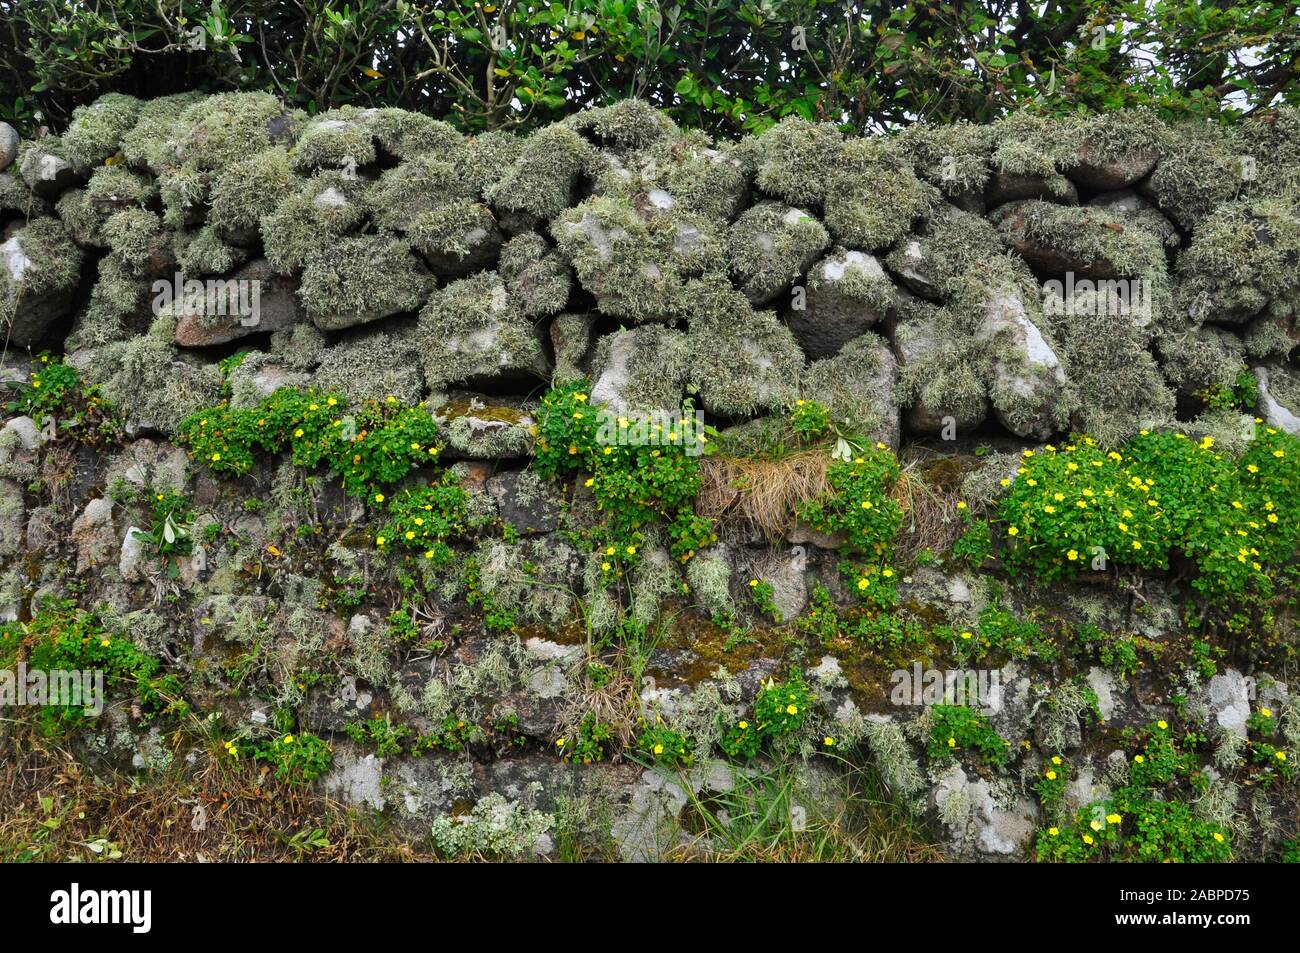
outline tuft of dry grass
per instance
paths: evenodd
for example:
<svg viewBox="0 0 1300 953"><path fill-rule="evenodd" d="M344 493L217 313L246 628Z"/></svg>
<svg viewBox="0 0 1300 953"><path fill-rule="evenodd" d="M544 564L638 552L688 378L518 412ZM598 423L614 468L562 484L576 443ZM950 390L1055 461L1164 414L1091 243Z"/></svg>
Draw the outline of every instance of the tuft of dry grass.
<svg viewBox="0 0 1300 953"><path fill-rule="evenodd" d="M771 542L778 542L795 527L799 506L830 490L826 475L833 459L823 450L808 450L776 458L749 458L722 456L703 457L701 464L702 487L696 503L696 513L717 521L724 527L729 524L759 531Z"/></svg>

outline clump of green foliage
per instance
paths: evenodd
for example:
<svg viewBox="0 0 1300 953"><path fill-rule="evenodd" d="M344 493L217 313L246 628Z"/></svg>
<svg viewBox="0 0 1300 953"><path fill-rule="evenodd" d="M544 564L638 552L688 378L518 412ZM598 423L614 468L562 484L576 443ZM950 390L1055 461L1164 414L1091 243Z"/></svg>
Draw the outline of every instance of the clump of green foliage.
<svg viewBox="0 0 1300 953"><path fill-rule="evenodd" d="M1041 451L1025 450L1020 473L1001 503L999 514L1012 544L1004 556L1010 568L1031 570L1045 580L1071 576L1101 556L1114 564L1142 569L1167 569L1175 552L1192 558L1200 571L1192 585L1209 598L1272 592L1277 571L1294 557L1300 542L1300 484L1295 467L1300 455L1300 440L1260 423L1245 453L1236 459L1215 450L1213 437L1196 439L1179 432L1164 433L1144 432L1117 450L1105 452L1086 436L1058 449L1049 444Z"/></svg>
<svg viewBox="0 0 1300 953"><path fill-rule="evenodd" d="M1000 736L978 709L962 705L935 705L930 708L931 725L927 746L927 754L931 760L947 759L955 752L961 750L972 750L980 754L989 765L1000 766L1006 762L1010 751L1009 743Z"/></svg>
<svg viewBox="0 0 1300 953"><path fill-rule="evenodd" d="M700 489L699 455L709 451L709 430L698 434L689 420L677 420L667 425L648 419L630 420L589 405L589 384L579 379L546 392L537 411L536 473L545 477L587 473L583 486L591 491L604 521L595 544L604 557L603 571L610 581L635 563L650 528L664 525L673 557L684 563L714 538L710 521L694 513L694 500Z"/></svg>
<svg viewBox="0 0 1300 953"><path fill-rule="evenodd" d="M412 468L437 460L440 450L438 425L423 408L400 405L396 398L365 403L350 410L346 398L309 389L281 388L254 407L233 409L226 403L192 414L178 427L179 440L213 472L223 475L241 475L249 472L257 452L276 453L288 448L296 465L307 468L325 465L341 476L346 491L359 495L401 480Z"/></svg>

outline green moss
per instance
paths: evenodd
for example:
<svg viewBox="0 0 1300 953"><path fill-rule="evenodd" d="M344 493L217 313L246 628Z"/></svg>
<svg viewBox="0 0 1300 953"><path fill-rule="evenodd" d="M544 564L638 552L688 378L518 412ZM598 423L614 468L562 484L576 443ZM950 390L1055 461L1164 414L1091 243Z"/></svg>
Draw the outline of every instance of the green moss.
<svg viewBox="0 0 1300 953"><path fill-rule="evenodd" d="M727 260L731 271L748 299L758 304L767 302L787 288L830 246L830 236L822 223L805 211L765 201L742 213L730 227L726 241Z"/></svg>
<svg viewBox="0 0 1300 953"><path fill-rule="evenodd" d="M281 101L274 95L258 92L217 94L197 101L181 113L173 132L176 142L176 155L180 162L201 171L221 171L238 161L262 151L273 145L273 138L290 139L302 123L298 116L287 113Z"/></svg>
<svg viewBox="0 0 1300 953"><path fill-rule="evenodd" d="M313 325L300 323L274 332L271 337L271 353L280 361L292 368L299 370L311 370L318 366L325 357L327 344L323 334Z"/></svg>
<svg viewBox="0 0 1300 953"><path fill-rule="evenodd" d="M70 189L61 196L56 205L56 213L75 242L80 246L103 247L100 231L107 215L99 210L91 201L86 189Z"/></svg>
<svg viewBox="0 0 1300 953"><path fill-rule="evenodd" d="M594 322L592 316L587 314L563 313L555 318L551 325L551 336L555 357L555 367L552 380L554 387L586 376L582 363L590 348Z"/></svg>
<svg viewBox="0 0 1300 953"><path fill-rule="evenodd" d="M262 217L260 225L267 258L280 273L287 274L305 266L309 261L329 254L340 243L340 239L359 226L366 218L365 181L336 172L322 172L314 176L280 201L272 212Z"/></svg>
<svg viewBox="0 0 1300 953"><path fill-rule="evenodd" d="M322 330L335 330L397 313L414 311L422 305L433 285L433 279L404 242L385 235L348 236L313 255L308 261L303 273L299 296L309 317Z"/></svg>
<svg viewBox="0 0 1300 953"><path fill-rule="evenodd" d="M564 126L551 126L533 133L524 143L518 158L501 177L486 190L486 198L496 207L504 211L522 213L539 218L549 219L561 213L572 204L580 173L592 161L592 147L574 131Z"/></svg>
<svg viewBox="0 0 1300 953"><path fill-rule="evenodd" d="M118 93L107 93L91 103L74 109L70 122L62 137L65 157L75 165L94 166L118 152L122 139L137 124L142 104L135 97Z"/></svg>

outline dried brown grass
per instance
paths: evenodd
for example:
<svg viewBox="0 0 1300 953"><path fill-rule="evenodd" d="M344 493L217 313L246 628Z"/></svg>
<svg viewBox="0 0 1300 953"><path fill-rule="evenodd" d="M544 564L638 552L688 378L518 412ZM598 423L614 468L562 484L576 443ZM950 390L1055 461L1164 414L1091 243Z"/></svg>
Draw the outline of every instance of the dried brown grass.
<svg viewBox="0 0 1300 953"><path fill-rule="evenodd" d="M724 529L729 526L758 531L771 542L778 542L795 527L799 506L830 490L826 474L833 459L823 450L808 450L777 458L753 458L713 456L703 458L701 468L702 486L696 505L697 513L717 521Z"/></svg>

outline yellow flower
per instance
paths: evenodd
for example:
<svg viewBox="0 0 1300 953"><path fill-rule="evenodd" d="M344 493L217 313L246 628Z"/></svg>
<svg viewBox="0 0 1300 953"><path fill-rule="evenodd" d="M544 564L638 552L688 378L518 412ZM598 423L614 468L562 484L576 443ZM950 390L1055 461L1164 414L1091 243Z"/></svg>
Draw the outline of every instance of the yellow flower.
<svg viewBox="0 0 1300 953"><path fill-rule="evenodd" d="M1055 827L1051 827L1048 832L1050 836L1054 837L1059 835L1059 828Z"/></svg>
<svg viewBox="0 0 1300 953"><path fill-rule="evenodd" d="M1135 756L1134 761L1139 764L1144 763L1145 759L1143 755L1139 754Z"/></svg>
<svg viewBox="0 0 1300 953"><path fill-rule="evenodd" d="M1092 830L1096 831L1100 831L1104 825L1101 821L1095 819L1090 822L1090 826Z"/></svg>
<svg viewBox="0 0 1300 953"><path fill-rule="evenodd" d="M374 497L375 502L380 503L384 502L385 498L384 494L380 493L376 493Z"/></svg>
<svg viewBox="0 0 1300 953"><path fill-rule="evenodd" d="M1078 551L1071 549L1067 554L1067 558L1071 561L1077 561L1079 557Z"/></svg>
<svg viewBox="0 0 1300 953"><path fill-rule="evenodd" d="M798 707L793 704L789 704L786 708L786 713L792 716L798 714Z"/></svg>
<svg viewBox="0 0 1300 953"><path fill-rule="evenodd" d="M608 572L611 568L611 564L607 561L602 563L602 571Z"/></svg>
<svg viewBox="0 0 1300 953"><path fill-rule="evenodd" d="M826 747L830 747L834 746L835 742L831 736L824 736L823 742Z"/></svg>
<svg viewBox="0 0 1300 953"><path fill-rule="evenodd" d="M884 578L891 578L894 574L893 569L886 568L881 573Z"/></svg>
<svg viewBox="0 0 1300 953"><path fill-rule="evenodd" d="M749 582L750 587L757 587L760 582L756 579L751 579Z"/></svg>
<svg viewBox="0 0 1300 953"><path fill-rule="evenodd" d="M950 737L947 742L947 743L950 748L954 748L956 746L955 737Z"/></svg>
<svg viewBox="0 0 1300 953"><path fill-rule="evenodd" d="M656 755L661 755L664 749L662 744L656 744L653 749L653 753Z"/></svg>
<svg viewBox="0 0 1300 953"><path fill-rule="evenodd" d="M1288 759L1286 752L1282 751L1278 751L1274 754L1278 761L1286 762Z"/></svg>
<svg viewBox="0 0 1300 953"><path fill-rule="evenodd" d="M594 478L590 478L585 481L584 486L588 487L592 487L595 481Z"/></svg>
<svg viewBox="0 0 1300 953"><path fill-rule="evenodd" d="M1168 728L1167 721L1161 720L1157 722L1158 729L1164 730Z"/></svg>
<svg viewBox="0 0 1300 953"><path fill-rule="evenodd" d="M434 556L434 550L426 550L424 554L426 558L432 559Z"/></svg>
<svg viewBox="0 0 1300 953"><path fill-rule="evenodd" d="M1107 822L1111 824L1120 824L1122 821L1122 816L1116 813L1113 813L1106 816Z"/></svg>
<svg viewBox="0 0 1300 953"><path fill-rule="evenodd" d="M742 720L738 723L738 727L743 730L748 728L749 726L747 721Z"/></svg>
<svg viewBox="0 0 1300 953"><path fill-rule="evenodd" d="M563 748L566 743L566 739L562 738L556 740L556 744L557 748Z"/></svg>
<svg viewBox="0 0 1300 953"><path fill-rule="evenodd" d="M964 510L968 508L967 505L964 501L958 501L955 507L959 510Z"/></svg>
<svg viewBox="0 0 1300 953"><path fill-rule="evenodd" d="M405 534L405 539L410 540L414 539L415 535L414 531L407 531Z"/></svg>
<svg viewBox="0 0 1300 953"><path fill-rule="evenodd" d="M1048 780L1055 780L1057 776L1055 771L1051 770L1048 770L1045 775Z"/></svg>
<svg viewBox="0 0 1300 953"><path fill-rule="evenodd" d="M214 462L220 461L221 457L220 453L213 453L210 459Z"/></svg>
<svg viewBox="0 0 1300 953"><path fill-rule="evenodd" d="M291 734L286 734L282 740L284 744L288 745L294 743L294 736Z"/></svg>
<svg viewBox="0 0 1300 953"><path fill-rule="evenodd" d="M1213 834L1215 841L1221 843L1224 841L1224 837L1222 833L1216 831Z"/></svg>
<svg viewBox="0 0 1300 953"><path fill-rule="evenodd" d="M860 590L865 590L869 585L869 579L863 578L858 580L857 587Z"/></svg>
<svg viewBox="0 0 1300 953"><path fill-rule="evenodd" d="M1011 480L1005 478L1000 481L1003 487L1009 487L1011 484Z"/></svg>
<svg viewBox="0 0 1300 953"><path fill-rule="evenodd" d="M637 550L635 546L631 545L626 547L626 553L630 556L635 554Z"/></svg>
<svg viewBox="0 0 1300 953"><path fill-rule="evenodd" d="M1088 834L1083 835L1083 840L1086 844L1091 845L1095 842L1092 836Z"/></svg>
<svg viewBox="0 0 1300 953"><path fill-rule="evenodd" d="M969 631L964 631L960 633L960 637L964 640L969 640L973 638L973 634Z"/></svg>
<svg viewBox="0 0 1300 953"><path fill-rule="evenodd" d="M1007 531L1008 535L1013 536L1013 537L1019 535L1019 530L1016 526L1011 526Z"/></svg>
<svg viewBox="0 0 1300 953"><path fill-rule="evenodd" d="M383 547L386 543L386 538L382 536L376 537L376 545Z"/></svg>
<svg viewBox="0 0 1300 953"><path fill-rule="evenodd" d="M1062 760L1060 756L1053 756L1051 760L1053 764L1058 765L1062 764Z"/></svg>
<svg viewBox="0 0 1300 953"><path fill-rule="evenodd" d="M101 647L108 647L111 645L111 641L108 638L102 639L100 643Z"/></svg>

